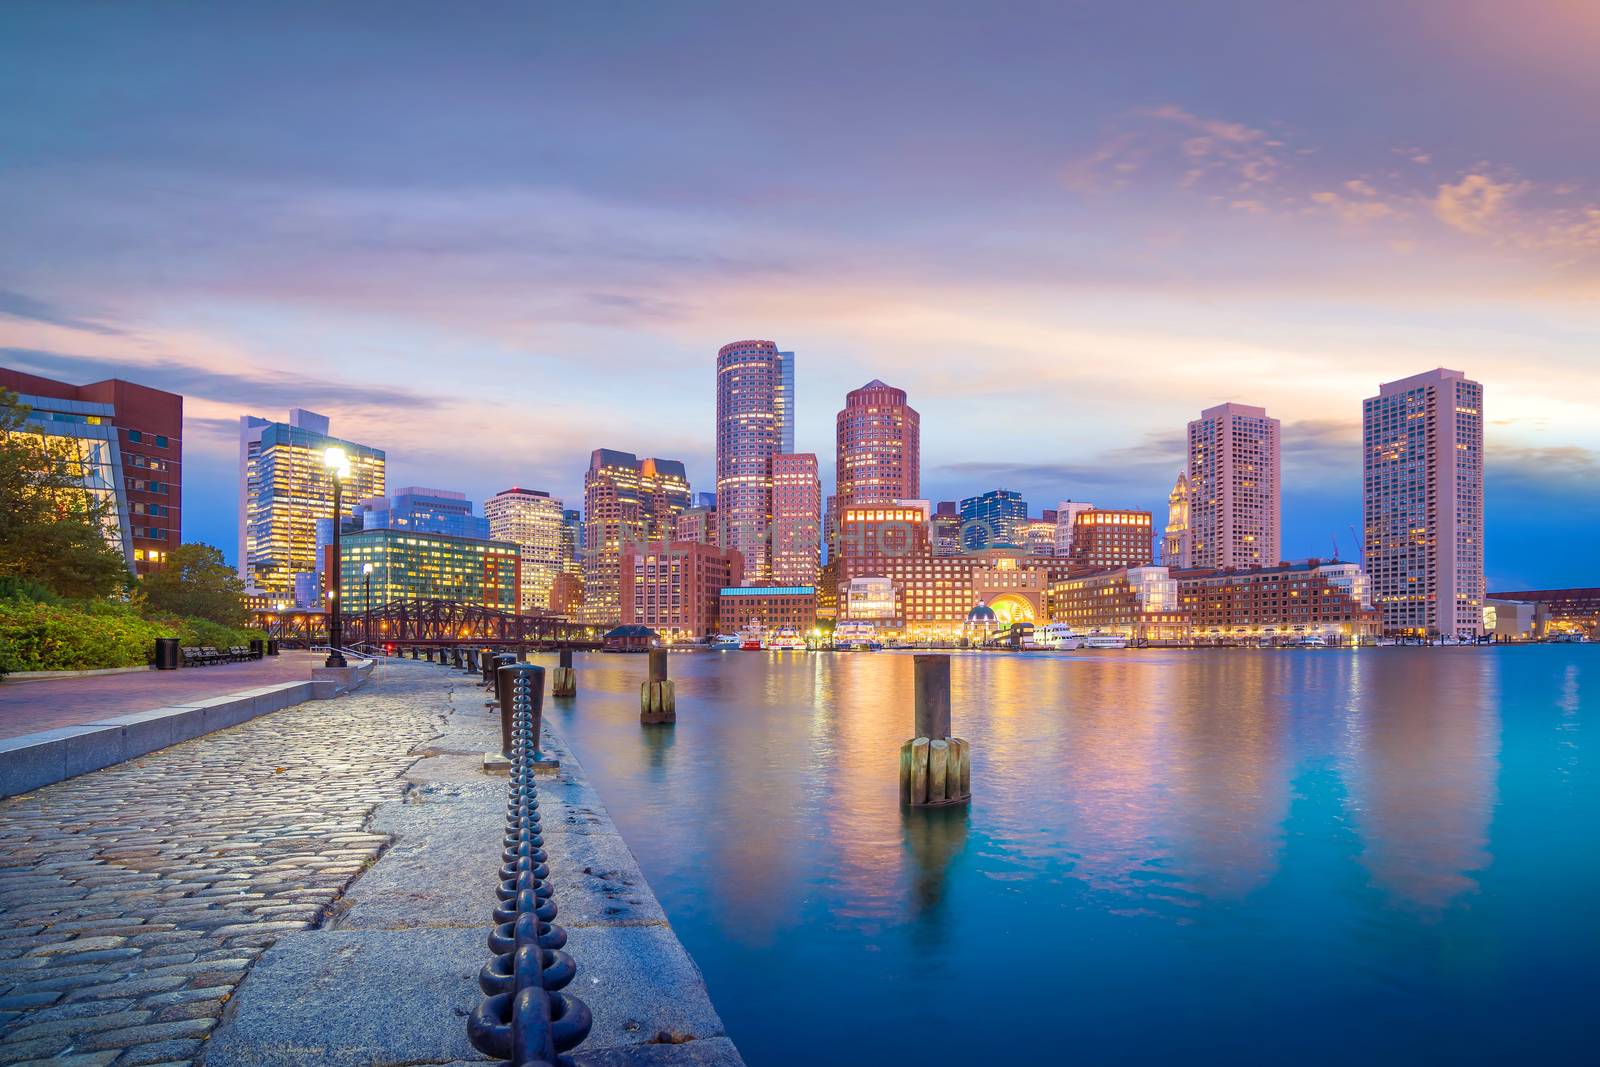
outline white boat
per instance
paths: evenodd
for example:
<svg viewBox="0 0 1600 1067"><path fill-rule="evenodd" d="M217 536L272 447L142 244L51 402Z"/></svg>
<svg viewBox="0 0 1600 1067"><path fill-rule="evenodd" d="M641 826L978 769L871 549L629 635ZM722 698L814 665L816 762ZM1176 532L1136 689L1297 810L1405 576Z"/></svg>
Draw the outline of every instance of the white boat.
<svg viewBox="0 0 1600 1067"><path fill-rule="evenodd" d="M1085 641L1083 636L1075 632L1068 623L1051 623L1034 631L1034 640L1040 648L1054 650L1078 650L1084 647Z"/></svg>
<svg viewBox="0 0 1600 1067"><path fill-rule="evenodd" d="M1300 637L1295 641L1295 647L1304 648L1319 648L1326 647L1327 643L1326 638L1319 634L1308 634Z"/></svg>
<svg viewBox="0 0 1600 1067"><path fill-rule="evenodd" d="M713 650L739 650L742 646L742 638L736 634L718 634L711 640L709 647Z"/></svg>
<svg viewBox="0 0 1600 1067"><path fill-rule="evenodd" d="M876 628L872 623L860 620L845 620L836 624L833 636L833 649L844 651L864 648L876 640Z"/></svg>
<svg viewBox="0 0 1600 1067"><path fill-rule="evenodd" d="M783 627L775 630L768 634L764 643L764 647L769 650L784 651L803 651L806 647L804 638L797 629L790 627Z"/></svg>
<svg viewBox="0 0 1600 1067"><path fill-rule="evenodd" d="M1091 649L1124 649L1128 647L1128 640L1126 636L1095 631L1089 634L1084 640L1084 647Z"/></svg>

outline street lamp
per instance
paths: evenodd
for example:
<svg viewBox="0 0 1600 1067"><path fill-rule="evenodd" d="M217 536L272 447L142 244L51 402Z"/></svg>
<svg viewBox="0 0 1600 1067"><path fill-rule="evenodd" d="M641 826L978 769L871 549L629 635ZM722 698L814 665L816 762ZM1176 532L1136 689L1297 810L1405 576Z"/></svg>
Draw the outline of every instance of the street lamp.
<svg viewBox="0 0 1600 1067"><path fill-rule="evenodd" d="M351 474L348 459L342 448L330 447L324 453L324 465L329 468L334 488L332 551L329 598L332 606L329 635L330 650L324 666L344 668L347 664L340 650L342 642L341 592L340 588L341 570L342 480Z"/></svg>
<svg viewBox="0 0 1600 1067"><path fill-rule="evenodd" d="M368 642L372 642L371 619L371 576L374 570L374 564L369 561L364 563L362 571L365 585L364 598L364 618L363 637Z"/></svg>

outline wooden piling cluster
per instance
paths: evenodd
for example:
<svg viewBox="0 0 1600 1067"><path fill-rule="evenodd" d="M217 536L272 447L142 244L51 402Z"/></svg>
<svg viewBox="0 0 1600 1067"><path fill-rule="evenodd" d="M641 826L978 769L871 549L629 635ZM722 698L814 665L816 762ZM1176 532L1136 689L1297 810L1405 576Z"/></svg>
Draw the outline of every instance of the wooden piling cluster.
<svg viewBox="0 0 1600 1067"><path fill-rule="evenodd" d="M668 678L667 658L668 654L665 649L650 649L649 654L649 677L641 686L641 724L655 724L676 723L674 683Z"/></svg>
<svg viewBox="0 0 1600 1067"><path fill-rule="evenodd" d="M971 793L970 743L951 736L950 656L916 655L914 665L914 737L902 745L900 760L900 792L902 803L911 806L941 806L970 802Z"/></svg>
<svg viewBox="0 0 1600 1067"><path fill-rule="evenodd" d="M564 649L559 652L559 665L554 669L552 679L552 697L574 697L577 691L576 674L573 666L572 651L568 649Z"/></svg>

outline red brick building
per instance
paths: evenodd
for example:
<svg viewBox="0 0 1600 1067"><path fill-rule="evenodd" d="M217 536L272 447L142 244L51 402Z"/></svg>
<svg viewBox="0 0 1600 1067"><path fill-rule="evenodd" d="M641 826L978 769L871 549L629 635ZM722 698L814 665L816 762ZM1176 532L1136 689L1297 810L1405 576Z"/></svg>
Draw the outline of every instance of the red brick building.
<svg viewBox="0 0 1600 1067"><path fill-rule="evenodd" d="M696 639L717 633L720 591L739 584L743 577L743 560L739 552L694 542L676 541L626 545L621 559L621 624L649 626L667 641Z"/></svg>
<svg viewBox="0 0 1600 1067"><path fill-rule="evenodd" d="M48 416L53 434L66 431L75 419L86 428L103 426L104 415L51 410L43 399L109 406L116 435L116 462L122 481L117 518L131 547L130 566L139 575L161 568L169 551L181 543L182 492L182 396L115 378L79 386L0 367L0 387L19 394L41 418Z"/></svg>
<svg viewBox="0 0 1600 1067"><path fill-rule="evenodd" d="M1080 512L1074 519L1069 566L1074 572L1083 573L1097 570L1148 566L1153 562L1152 517L1149 511L1125 509L1097 509Z"/></svg>
<svg viewBox="0 0 1600 1067"><path fill-rule="evenodd" d="M745 586L724 588L720 593L719 626L722 632L736 632L758 624L768 631L790 627L803 634L815 626L817 618L817 590L810 586Z"/></svg>

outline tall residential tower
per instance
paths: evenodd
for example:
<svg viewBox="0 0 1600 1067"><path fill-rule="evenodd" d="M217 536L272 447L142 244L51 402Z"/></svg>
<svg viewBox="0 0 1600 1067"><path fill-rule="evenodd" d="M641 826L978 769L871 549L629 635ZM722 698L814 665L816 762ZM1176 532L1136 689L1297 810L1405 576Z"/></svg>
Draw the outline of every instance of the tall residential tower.
<svg viewBox="0 0 1600 1067"><path fill-rule="evenodd" d="M770 525L772 518L772 457L794 451L794 352L780 352L773 341L749 340L724 345L717 355L716 458L718 544L741 552L746 582L757 583L771 579Z"/></svg>
<svg viewBox="0 0 1600 1067"><path fill-rule="evenodd" d="M1398 635L1474 637L1483 631L1484 571L1484 455L1483 387L1460 372L1441 368L1382 385L1378 395L1363 402L1365 558L1373 603L1382 612L1384 632Z"/></svg>
<svg viewBox="0 0 1600 1067"><path fill-rule="evenodd" d="M1281 498L1280 423L1262 408L1228 402L1203 411L1200 418L1188 424L1188 464L1187 477L1191 562L1193 566L1210 568L1275 566L1281 559Z"/></svg>
<svg viewBox="0 0 1600 1067"><path fill-rule="evenodd" d="M544 491L523 489L519 487L501 491L485 501L484 510L492 539L517 544L521 556L519 610L524 613L544 613L550 610L551 591L557 574L562 570L563 540L563 502Z"/></svg>
<svg viewBox="0 0 1600 1067"><path fill-rule="evenodd" d="M675 534L676 518L688 507L690 491L684 466L680 461L649 458L639 459L634 454L599 448L592 453L590 466L584 478L585 494L583 541L584 598L579 620L590 625L615 625L621 618L620 579L621 561L627 546L650 541L670 541Z"/></svg>

